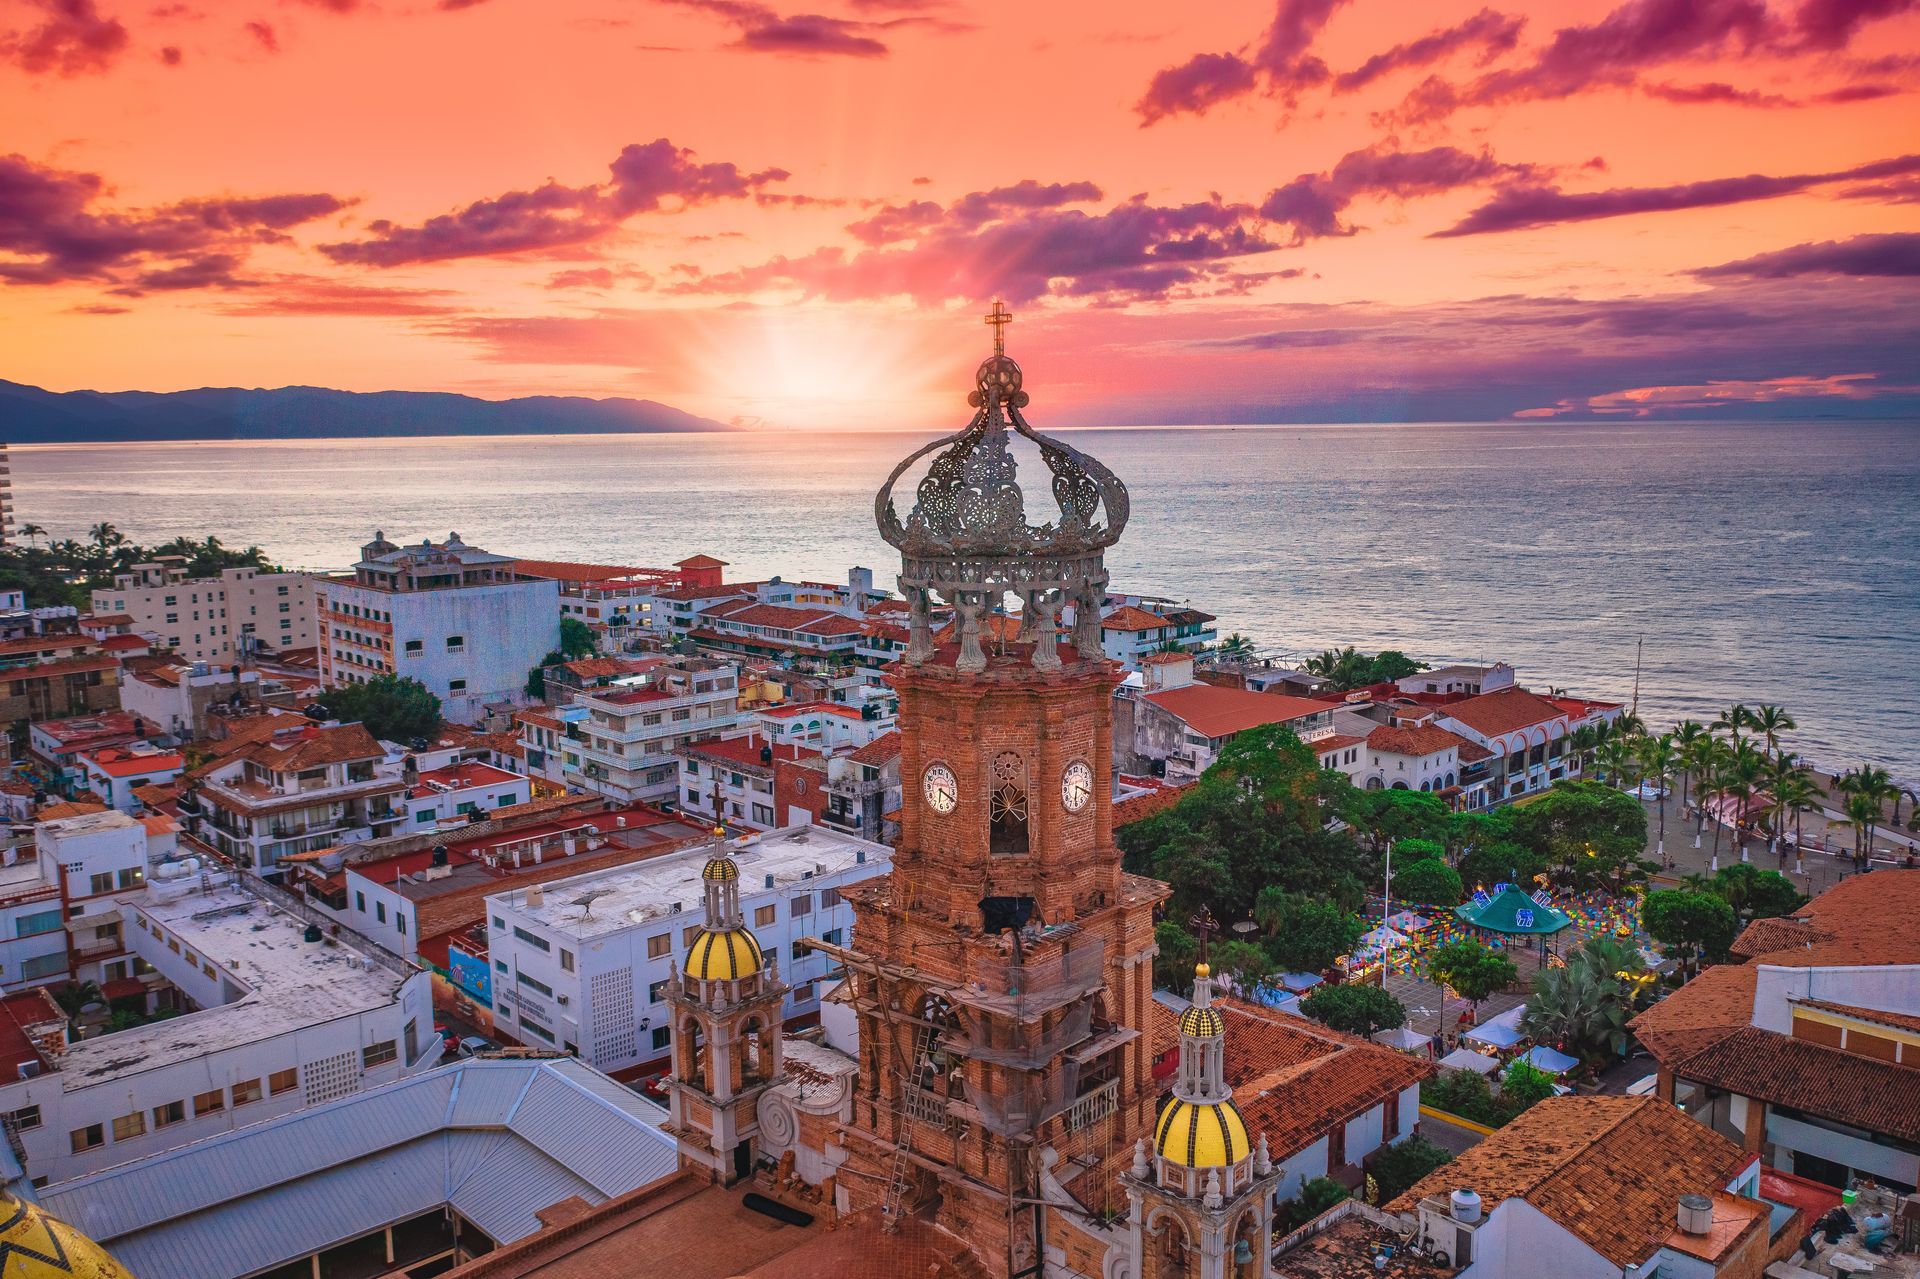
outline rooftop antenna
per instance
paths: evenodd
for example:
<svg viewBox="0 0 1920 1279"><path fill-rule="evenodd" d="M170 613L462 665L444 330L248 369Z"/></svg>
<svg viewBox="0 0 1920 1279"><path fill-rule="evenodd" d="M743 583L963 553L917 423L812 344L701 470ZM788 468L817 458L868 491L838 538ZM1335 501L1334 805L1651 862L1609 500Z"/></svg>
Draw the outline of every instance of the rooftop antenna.
<svg viewBox="0 0 1920 1279"><path fill-rule="evenodd" d="M580 896L571 900L569 904L582 907L582 914L579 918L584 919L590 917L592 904L597 898L610 894L613 889L595 889L584 893Z"/></svg>

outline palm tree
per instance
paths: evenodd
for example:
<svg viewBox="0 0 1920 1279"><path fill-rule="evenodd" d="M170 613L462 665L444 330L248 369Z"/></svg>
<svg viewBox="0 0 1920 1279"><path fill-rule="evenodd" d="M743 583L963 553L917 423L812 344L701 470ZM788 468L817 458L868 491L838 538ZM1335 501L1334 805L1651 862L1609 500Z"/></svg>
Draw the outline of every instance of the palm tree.
<svg viewBox="0 0 1920 1279"><path fill-rule="evenodd" d="M1778 758L1781 734L1796 729L1798 725L1783 707L1770 704L1761 704L1750 713L1748 726L1764 740L1769 758Z"/></svg>
<svg viewBox="0 0 1920 1279"><path fill-rule="evenodd" d="M1771 828L1769 848L1784 860L1784 852L1781 843L1784 832L1787 807L1785 796L1790 795L1795 782L1804 780L1804 770L1789 757L1778 755L1770 759L1762 779L1762 786L1770 797Z"/></svg>
<svg viewBox="0 0 1920 1279"><path fill-rule="evenodd" d="M1686 805L1690 779L1693 768L1692 753L1696 743L1708 737L1709 733L1705 726L1693 720L1684 720L1677 724L1671 735L1676 758L1675 763L1680 769L1680 803L1683 811Z"/></svg>
<svg viewBox="0 0 1920 1279"><path fill-rule="evenodd" d="M20 526L17 531L20 536L28 540L30 545L37 547L39 539L46 536L46 530L36 523L27 523Z"/></svg>
<svg viewBox="0 0 1920 1279"><path fill-rule="evenodd" d="M1819 788L1810 775L1803 769L1796 767L1772 780L1772 788L1776 806L1777 822L1784 824L1785 814L1791 812L1793 816L1796 852L1796 870L1800 870L1803 856L1799 851L1803 840L1801 820L1803 814L1817 807L1821 796ZM1776 826L1776 839L1780 832Z"/></svg>
<svg viewBox="0 0 1920 1279"><path fill-rule="evenodd" d="M1603 739L1601 728L1592 724L1583 724L1573 730L1568 738L1569 744L1579 761L1582 773L1587 772L1591 768L1594 754Z"/></svg>
<svg viewBox="0 0 1920 1279"><path fill-rule="evenodd" d="M1872 765L1863 765L1837 779L1836 787L1847 799L1844 808L1848 818L1844 824L1854 827L1856 843L1856 866L1863 870L1872 851L1873 839L1884 818L1887 801L1900 793L1886 770Z"/></svg>
<svg viewBox="0 0 1920 1279"><path fill-rule="evenodd" d="M92 526L87 533L97 550L100 558L104 560L109 557L113 549L125 544L127 540L111 522L103 521Z"/></svg>
<svg viewBox="0 0 1920 1279"><path fill-rule="evenodd" d="M1727 736L1729 744L1736 747L1740 744L1740 734L1751 726L1752 712L1746 705L1737 703L1731 706L1714 721L1711 727L1717 732L1724 732Z"/></svg>
<svg viewBox="0 0 1920 1279"><path fill-rule="evenodd" d="M1254 644L1249 638L1237 632L1230 634L1217 645L1216 654L1224 661L1232 663L1244 663L1252 659L1254 651ZM258 549L249 547L249 551Z"/></svg>
<svg viewBox="0 0 1920 1279"><path fill-rule="evenodd" d="M1699 832L1703 832L1708 819L1709 806L1716 800L1726 797L1728 793L1719 776L1715 773L1702 776L1696 784L1695 793L1699 802L1700 822ZM1722 824L1717 820L1713 823L1714 835L1710 865L1717 870ZM1696 833L1696 847L1699 846L1700 833Z"/></svg>
<svg viewBox="0 0 1920 1279"><path fill-rule="evenodd" d="M1863 793L1853 793L1846 796L1842 807L1843 817L1832 825L1850 828L1854 836L1854 862L1856 870L1864 869L1872 844L1873 834L1882 815L1879 801Z"/></svg>
<svg viewBox="0 0 1920 1279"><path fill-rule="evenodd" d="M1664 841L1664 821L1667 804L1667 783L1675 765L1674 733L1640 739L1639 762L1643 775L1655 783L1659 793L1656 799L1658 822L1658 835L1657 854L1665 862Z"/></svg>
<svg viewBox="0 0 1920 1279"><path fill-rule="evenodd" d="M1735 833L1743 863L1750 860L1747 847L1749 833L1748 809L1750 802L1759 789L1767 768L1767 758L1749 744L1743 743L1735 748L1724 773L1724 785L1726 793L1736 800L1735 815Z"/></svg>
<svg viewBox="0 0 1920 1279"><path fill-rule="evenodd" d="M1636 759L1634 743L1623 736L1614 736L1601 744L1597 751L1598 762L1608 784L1624 789L1631 781L1631 775Z"/></svg>

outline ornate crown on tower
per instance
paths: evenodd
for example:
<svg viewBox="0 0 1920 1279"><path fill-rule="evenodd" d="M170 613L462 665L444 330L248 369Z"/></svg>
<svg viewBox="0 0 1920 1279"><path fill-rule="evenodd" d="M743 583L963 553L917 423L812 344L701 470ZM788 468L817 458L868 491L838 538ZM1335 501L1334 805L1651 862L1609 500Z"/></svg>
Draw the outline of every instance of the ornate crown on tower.
<svg viewBox="0 0 1920 1279"><path fill-rule="evenodd" d="M1012 317L998 301L986 321L996 329L995 353L979 365L968 401L977 411L967 427L918 449L895 468L876 498L876 519L883 537L907 556L1003 556L1033 553L1076 555L1101 549L1116 542L1128 519L1129 503L1126 486L1101 462L1032 428L1021 411L1029 402L1019 365L1004 353L1004 327ZM1037 446L1049 470L1059 519L1037 524L1029 523L1008 436L1009 428ZM914 462L939 451L917 487L915 503L903 523L896 511L894 487Z"/></svg>
<svg viewBox="0 0 1920 1279"><path fill-rule="evenodd" d="M1066 608L1074 609L1074 650L1083 657L1099 658L1099 625L1107 580L1101 552L1120 538L1130 512L1127 488L1105 465L1069 445L1033 430L1021 411L1029 401L1018 364L1005 354L1004 329L1012 315L997 301L985 321L995 329L994 354L979 365L968 401L977 410L967 428L924 445L896 466L875 498L876 521L883 538L902 552L901 588L909 604L912 635L905 660L919 666L935 654L929 622L935 596L954 608L959 649L955 664L962 671L983 669L987 660L981 641L982 618L1000 610L1007 594L1020 598L1021 640L1031 645L1030 662L1041 670L1057 669L1056 630ZM1010 431L1032 442L1049 470L1058 519L1030 523L1009 438ZM918 484L914 504L904 520L898 515L894 489L911 467L930 454L936 454Z"/></svg>

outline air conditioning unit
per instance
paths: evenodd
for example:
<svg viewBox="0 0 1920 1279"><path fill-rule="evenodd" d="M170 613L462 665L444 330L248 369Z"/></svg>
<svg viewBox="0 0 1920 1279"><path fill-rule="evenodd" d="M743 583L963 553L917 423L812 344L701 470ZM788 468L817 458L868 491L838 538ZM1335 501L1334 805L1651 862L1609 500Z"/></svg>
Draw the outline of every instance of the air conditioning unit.
<svg viewBox="0 0 1920 1279"><path fill-rule="evenodd" d="M570 1002L570 997L566 994L562 993L556 995L557 1002L561 1006L567 1006Z"/></svg>

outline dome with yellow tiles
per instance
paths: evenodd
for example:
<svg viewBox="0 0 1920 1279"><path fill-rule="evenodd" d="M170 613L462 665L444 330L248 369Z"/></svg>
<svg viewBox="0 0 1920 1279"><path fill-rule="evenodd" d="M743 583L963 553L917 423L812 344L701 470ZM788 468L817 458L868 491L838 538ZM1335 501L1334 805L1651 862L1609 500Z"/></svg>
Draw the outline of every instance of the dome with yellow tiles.
<svg viewBox="0 0 1920 1279"><path fill-rule="evenodd" d="M703 928L698 932L687 953L683 967L686 978L707 981L727 981L744 979L760 971L764 961L763 951L753 933L744 926L718 930Z"/></svg>
<svg viewBox="0 0 1920 1279"><path fill-rule="evenodd" d="M1182 1015L1179 1022L1179 1033L1196 1037L1219 1036L1224 1035L1224 1022L1219 1012L1211 1007L1204 1008L1195 1006L1187 1009Z"/></svg>
<svg viewBox="0 0 1920 1279"><path fill-rule="evenodd" d="M1173 1163L1192 1168L1228 1167L1247 1157L1253 1149L1244 1120L1231 1100L1214 1103L1192 1102L1176 1096L1170 1099L1161 1112L1155 1128L1154 1145L1156 1153Z"/></svg>
<svg viewBox="0 0 1920 1279"><path fill-rule="evenodd" d="M704 864L701 874L703 880L712 882L733 881L739 879L739 868L731 858L723 855L712 858Z"/></svg>
<svg viewBox="0 0 1920 1279"><path fill-rule="evenodd" d="M0 1275L7 1279L135 1279L131 1272L114 1260L104 1249L71 1226L47 1214L41 1209L0 1189L0 1251Z"/></svg>

